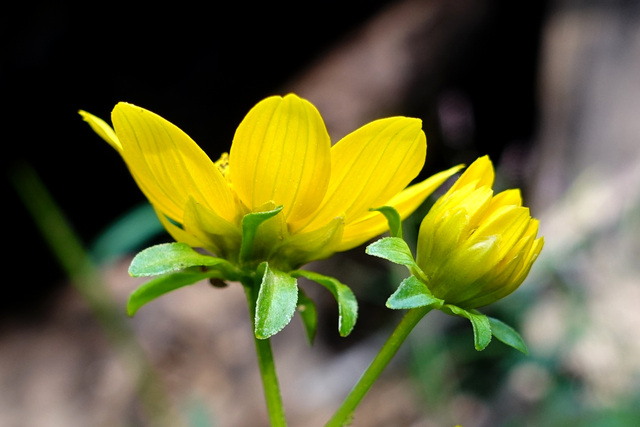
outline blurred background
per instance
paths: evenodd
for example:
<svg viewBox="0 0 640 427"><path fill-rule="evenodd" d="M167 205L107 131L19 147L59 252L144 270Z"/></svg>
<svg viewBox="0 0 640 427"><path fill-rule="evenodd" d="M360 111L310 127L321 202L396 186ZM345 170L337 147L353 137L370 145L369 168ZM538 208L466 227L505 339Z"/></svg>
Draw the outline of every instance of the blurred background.
<svg viewBox="0 0 640 427"><path fill-rule="evenodd" d="M267 426L267 421L244 299L239 285L217 290L204 283L176 291L143 308L133 320L123 317L127 294L141 283L126 274L133 253L153 243L168 241L118 155L83 123L76 110L84 109L107 120L117 101L128 101L158 113L184 130L214 159L229 148L236 126L253 105L268 95L295 92L317 105L334 141L373 119L394 115L421 117L429 146L423 177L488 153L498 169L497 189L520 187L533 215L539 218L546 245L529 278L516 293L483 311L518 328L530 348L527 357L495 341L483 352L474 351L469 323L435 312L425 318L355 414L353 426L640 426L640 266L640 3L635 1L559 0L512 2L501 0L326 1L321 3L277 2L141 8L134 3L82 6L69 2L34 2L6 7L0 17L0 84L4 135L5 277L0 305L0 426ZM384 302L406 273L370 258L359 248L307 267L349 283L360 302L360 318L351 337L338 337L335 304L324 289L301 283L320 308L320 327L314 347L308 346L297 318L273 340L286 410L292 426L324 425L402 315L384 308ZM404 226L410 239L431 203L430 199Z"/></svg>

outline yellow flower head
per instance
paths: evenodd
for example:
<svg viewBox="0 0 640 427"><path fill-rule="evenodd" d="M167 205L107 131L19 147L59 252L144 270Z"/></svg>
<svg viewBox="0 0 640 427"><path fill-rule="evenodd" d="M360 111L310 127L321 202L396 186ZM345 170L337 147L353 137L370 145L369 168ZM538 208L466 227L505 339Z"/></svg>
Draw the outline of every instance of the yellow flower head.
<svg viewBox="0 0 640 427"><path fill-rule="evenodd" d="M447 303L467 310L487 305L506 296L518 288L525 278L543 246L543 237L537 238L538 221L530 216L529 208L523 207L519 190L508 190L495 195L491 188L495 179L492 163L486 155L472 163L451 188L436 202L422 222L419 232L417 252L417 263L424 274L419 275L434 296L443 300Z"/></svg>
<svg viewBox="0 0 640 427"><path fill-rule="evenodd" d="M121 154L137 183L155 209L162 223L175 240L205 249L234 263L256 266L264 260L285 271L297 268L304 264L357 246L385 231L387 223L383 215L369 209L387 205L395 207L403 219L415 210L433 190L458 169L453 168L405 189L420 171L426 156L426 139L419 119L394 117L374 121L353 132L332 146L324 123L315 106L291 93L284 97L275 96L265 99L253 107L237 128L230 151L214 163L189 136L177 127L154 113L127 103L118 103L112 113L113 129L102 120L84 111L79 112L96 132ZM242 259L240 252L243 236L242 218L249 213L278 211L256 229L250 259Z"/></svg>

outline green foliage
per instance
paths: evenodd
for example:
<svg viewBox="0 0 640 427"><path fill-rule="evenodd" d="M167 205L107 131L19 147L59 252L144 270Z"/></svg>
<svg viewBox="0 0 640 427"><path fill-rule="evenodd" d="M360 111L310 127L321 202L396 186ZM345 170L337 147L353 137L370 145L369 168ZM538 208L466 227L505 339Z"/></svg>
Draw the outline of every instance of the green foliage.
<svg viewBox="0 0 640 427"><path fill-rule="evenodd" d="M307 271L299 270L290 273L284 272L265 262L261 264L254 270L234 266L229 261L200 253L184 243L167 243L149 247L135 256L128 271L134 277L159 276L142 285L131 294L127 306L127 312L132 316L145 304L169 292L205 279L236 280L251 288L255 287L254 297L256 306L255 313L255 334L258 339L266 339L283 329L289 323L298 307L310 343L312 343L317 329L317 311L314 303L304 294L298 295L297 277L305 277L326 287L335 296L339 309L339 333L345 337L353 330L357 317L357 302L351 290L336 279ZM242 222L243 234L241 257L250 258L253 244L253 239L260 224L276 215L283 208L279 207L272 210L245 215Z"/></svg>
<svg viewBox="0 0 640 427"><path fill-rule="evenodd" d="M425 283L426 278L416 263L410 249L405 241L397 237L385 237L367 246L366 253L408 267L412 275L402 281L398 288L388 299L386 304L389 309L411 309L423 307L429 307L440 310L446 313L466 318L471 322L473 328L475 349L480 351L486 348L493 335L502 342L526 354L527 350L525 343L515 330L497 319L491 319L475 310L469 311L454 305L449 304L445 301L434 296ZM394 214L390 214L390 225Z"/></svg>
<svg viewBox="0 0 640 427"><path fill-rule="evenodd" d="M133 390L137 393L145 413L149 416L149 423L158 426L176 426L179 418L163 385L156 375L127 320L93 262L91 257L60 208L34 170L28 165L23 165L13 171L12 179L17 191L46 242L62 268L70 279L70 283L87 304L118 355L122 357L121 366L127 370L123 372L132 379Z"/></svg>
<svg viewBox="0 0 640 427"><path fill-rule="evenodd" d="M491 340L492 334L491 328L488 317L476 311L468 311L454 305L446 304L443 307L444 311L454 315L467 318L471 323L473 328L475 349L479 351L484 350Z"/></svg>
<svg viewBox="0 0 640 427"><path fill-rule="evenodd" d="M259 339L265 339L270 337L284 328L290 321L296 309L298 300L298 293L297 280L288 274L272 268L267 263L263 263L259 268L264 268L264 272L260 286L258 296L256 303L255 324L255 336Z"/></svg>
<svg viewBox="0 0 640 427"><path fill-rule="evenodd" d="M218 273L214 271L205 272L189 271L184 271L169 274L152 279L139 287L130 294L127 304L127 312L129 316L133 316L142 306L155 299L167 293L179 288L193 284L206 279L210 278Z"/></svg>
<svg viewBox="0 0 640 427"><path fill-rule="evenodd" d="M226 260L206 255L200 254L184 243L167 243L153 246L142 251L134 257L128 272L134 277L161 276L155 278L139 287L130 295L127 305L127 312L131 317L145 304L167 293L179 288L196 283L202 280L213 278L228 280L236 280L238 275L233 265Z"/></svg>
<svg viewBox="0 0 640 427"><path fill-rule="evenodd" d="M235 275L233 265L223 259L201 254L197 252L185 243L167 243L153 246L142 251L135 256L129 268L129 274L134 277L143 277L154 276L171 273L194 267L201 267L214 268L226 273L226 279L233 280Z"/></svg>
<svg viewBox="0 0 640 427"><path fill-rule="evenodd" d="M297 310L301 318L307 337L309 344L312 345L316 336L317 326L317 309L315 303L306 295L302 289L298 289L298 301Z"/></svg>
<svg viewBox="0 0 640 427"><path fill-rule="evenodd" d="M391 237L403 238L402 221L400 216L396 209L392 207L388 206L384 206L370 210L377 211L383 214L386 218L388 222L389 226L389 233Z"/></svg>
<svg viewBox="0 0 640 427"><path fill-rule="evenodd" d="M402 281L397 290L391 295L387 301L386 306L392 309L407 309L428 306L438 309L442 307L444 301L432 295L428 288L419 279L414 276L410 276Z"/></svg>
<svg viewBox="0 0 640 427"><path fill-rule="evenodd" d="M295 277L304 277L321 285L328 289L333 295L337 302L339 311L338 328L340 335L344 337L348 336L352 331L357 319L358 307L357 301L353 293L350 288L334 278L317 273L303 270L293 270L290 274Z"/></svg>
<svg viewBox="0 0 640 427"><path fill-rule="evenodd" d="M274 209L261 212L255 212L247 214L243 217L241 225L242 229L242 241L240 251L240 262L242 263L250 260L253 250L254 239L259 225L278 214L283 208L283 206L279 206Z"/></svg>
<svg viewBox="0 0 640 427"><path fill-rule="evenodd" d="M513 328L501 321L492 317L488 317L492 334L499 340L504 343L525 354L528 354L527 346L521 336Z"/></svg>
<svg viewBox="0 0 640 427"><path fill-rule="evenodd" d="M396 237L385 237L369 245L366 249L367 254L385 259L394 263L406 266L410 269L418 269L410 249L406 242L400 238Z"/></svg>

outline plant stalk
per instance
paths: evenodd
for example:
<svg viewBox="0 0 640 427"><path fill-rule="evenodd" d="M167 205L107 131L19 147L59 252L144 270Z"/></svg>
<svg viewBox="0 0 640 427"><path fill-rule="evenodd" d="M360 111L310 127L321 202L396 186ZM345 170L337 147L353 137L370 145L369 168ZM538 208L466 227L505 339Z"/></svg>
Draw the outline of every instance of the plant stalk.
<svg viewBox="0 0 640 427"><path fill-rule="evenodd" d="M387 340L379 352L346 398L325 427L342 427L351 423L353 414L356 408L377 379L397 352L400 347L417 324L431 309L430 307L420 307L409 310Z"/></svg>
<svg viewBox="0 0 640 427"><path fill-rule="evenodd" d="M252 280L244 280L243 285L249 307L249 311L252 322L252 334L254 338L256 351L263 387L271 427L285 427L287 424L280 392L278 379L271 346L270 339L259 339L255 337L255 316L257 296L260 283L256 283Z"/></svg>
<svg viewBox="0 0 640 427"><path fill-rule="evenodd" d="M88 253L62 211L34 169L28 164L15 165L10 177L26 208L32 216L39 231L76 291L82 296L103 330L110 343L116 350L122 361L135 379L136 391L153 426L179 426L184 425L182 418L171 404L171 399L154 368L147 358L128 320L107 287Z"/></svg>

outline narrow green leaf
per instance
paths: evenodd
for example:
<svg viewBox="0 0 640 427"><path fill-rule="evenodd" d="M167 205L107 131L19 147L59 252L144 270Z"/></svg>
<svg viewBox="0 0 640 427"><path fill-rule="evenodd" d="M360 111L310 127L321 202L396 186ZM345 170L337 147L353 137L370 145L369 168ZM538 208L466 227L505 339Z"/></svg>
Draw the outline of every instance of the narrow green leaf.
<svg viewBox="0 0 640 427"><path fill-rule="evenodd" d="M508 325L501 321L492 317L488 317L492 334L499 340L505 344L527 355L528 355L528 350L524 341L517 331Z"/></svg>
<svg viewBox="0 0 640 427"><path fill-rule="evenodd" d="M395 263L409 267L410 269L417 268L416 264L410 249L404 240L396 237L385 237L369 245L366 249L366 253L370 255L379 257Z"/></svg>
<svg viewBox="0 0 640 427"><path fill-rule="evenodd" d="M314 341L317 329L317 309L315 303L300 289L298 289L299 293L298 298L297 310L304 325L309 344L312 345Z"/></svg>
<svg viewBox="0 0 640 427"><path fill-rule="evenodd" d="M216 267L226 272L231 272L234 268L229 262L223 259L201 254L197 252L185 243L167 243L153 246L142 251L135 256L129 268L129 274L134 277L143 277L159 275L175 272L191 267Z"/></svg>
<svg viewBox="0 0 640 427"><path fill-rule="evenodd" d="M474 334L474 341L475 349L479 351L483 350L490 343L492 335L491 328L488 317L485 315L478 312L470 312L454 305L446 304L442 307L447 309L450 313L459 316L469 319L472 325Z"/></svg>
<svg viewBox="0 0 640 427"><path fill-rule="evenodd" d="M242 219L241 225L242 229L242 241L240 251L240 262L248 261L251 257L255 235L260 224L278 214L283 208L283 206L279 206L274 209L261 212L253 212L245 215Z"/></svg>
<svg viewBox="0 0 640 427"><path fill-rule="evenodd" d="M255 334L258 339L266 339L280 331L289 323L295 312L298 299L298 291L297 282L295 278L286 273L270 268L268 264L264 263L265 270L260 287L256 304L255 325Z"/></svg>
<svg viewBox="0 0 640 427"><path fill-rule="evenodd" d="M388 206L384 206L370 210L377 211L383 214L386 218L388 222L389 226L389 232L391 237L403 238L402 229L402 221L400 215L394 207Z"/></svg>
<svg viewBox="0 0 640 427"><path fill-rule="evenodd" d="M402 281L398 288L389 298L386 303L386 307L393 309L407 309L428 306L438 309L444 304L444 300L435 297L421 281L412 275Z"/></svg>
<svg viewBox="0 0 640 427"><path fill-rule="evenodd" d="M304 277L325 287L332 293L338 304L338 329L341 336L345 337L349 335L353 329L357 320L358 306L356 298L350 288L334 278L314 272L303 270L296 270L289 273L295 277Z"/></svg>
<svg viewBox="0 0 640 427"><path fill-rule="evenodd" d="M211 278L216 276L217 272L197 272L190 271L186 272L179 272L158 277L151 280L140 286L130 294L127 304L127 312L129 316L133 316L142 306L155 299L167 293L179 288L196 283L202 280Z"/></svg>

